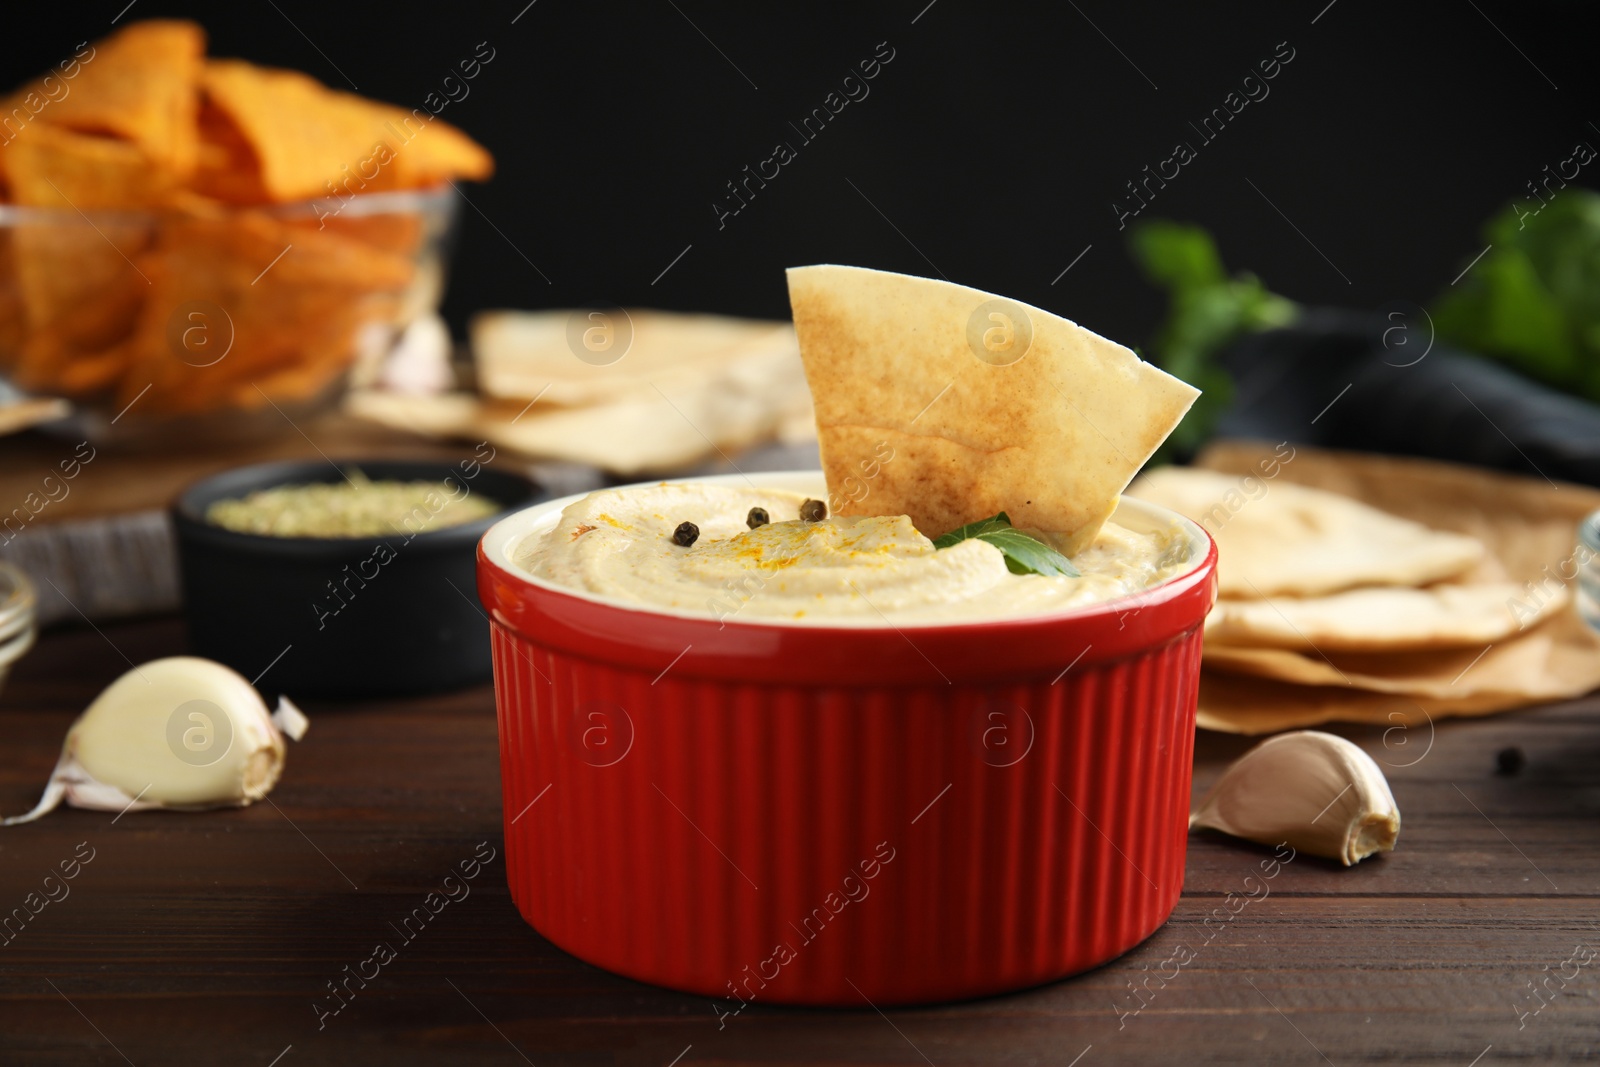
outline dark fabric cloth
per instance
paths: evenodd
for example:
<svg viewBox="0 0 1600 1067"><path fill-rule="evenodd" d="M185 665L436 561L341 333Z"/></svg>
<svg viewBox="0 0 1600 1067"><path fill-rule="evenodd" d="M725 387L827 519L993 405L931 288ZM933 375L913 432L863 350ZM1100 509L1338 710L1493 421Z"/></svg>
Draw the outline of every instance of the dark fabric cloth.
<svg viewBox="0 0 1600 1067"><path fill-rule="evenodd" d="M1436 458L1558 480L1600 485L1600 407L1534 382L1507 369L1435 341L1425 314L1419 309L1385 315L1310 308L1293 326L1245 337L1222 356L1236 383L1235 399L1217 427L1219 436L1291 441L1332 448Z"/></svg>

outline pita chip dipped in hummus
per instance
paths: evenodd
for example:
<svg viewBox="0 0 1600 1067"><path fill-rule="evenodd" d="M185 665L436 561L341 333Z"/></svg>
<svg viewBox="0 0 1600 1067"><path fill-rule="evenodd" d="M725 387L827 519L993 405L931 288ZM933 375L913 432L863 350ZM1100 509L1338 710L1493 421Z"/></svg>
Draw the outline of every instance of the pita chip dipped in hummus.
<svg viewBox="0 0 1600 1067"><path fill-rule="evenodd" d="M510 554L532 576L600 597L679 613L776 619L804 625L901 624L1040 615L1136 594L1193 567L1196 542L1173 522L1108 522L1125 485L1185 413L1198 391L1139 360L1133 353L1048 312L952 284L857 268L822 266L790 270L789 281L802 362L813 394L829 501L747 484L663 483L597 491L566 506L553 526L531 532Z"/></svg>
<svg viewBox="0 0 1600 1067"><path fill-rule="evenodd" d="M1115 508L1121 491L1186 413L1199 392L1125 348L1050 312L953 283L855 267L820 265L789 269L789 290L804 368L814 397L822 462L834 510L841 515L908 516L919 531L932 538L1005 511L1014 527L1041 535L1069 557L1090 545Z"/></svg>

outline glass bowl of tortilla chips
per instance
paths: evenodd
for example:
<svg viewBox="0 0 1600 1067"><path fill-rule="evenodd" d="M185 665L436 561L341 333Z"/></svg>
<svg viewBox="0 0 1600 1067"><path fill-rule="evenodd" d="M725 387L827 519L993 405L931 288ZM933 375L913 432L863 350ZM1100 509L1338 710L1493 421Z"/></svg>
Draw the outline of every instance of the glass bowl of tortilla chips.
<svg viewBox="0 0 1600 1067"><path fill-rule="evenodd" d="M24 392L67 398L86 415L87 431L123 438L174 436L176 428L290 428L286 419L337 397L347 371L362 357L380 358L407 324L438 306L457 195L454 180L487 178L494 164L487 151L426 108L406 109L330 89L304 74L205 56L205 32L192 21L154 20L132 23L0 100L0 374Z"/></svg>
<svg viewBox="0 0 1600 1067"><path fill-rule="evenodd" d="M76 213L0 204L0 372L25 391L68 397L87 413L90 428L127 433L213 418L219 425L248 426L239 416L255 411L286 427L282 414L313 409L337 397L347 370L363 356L381 357L408 322L435 309L443 289L444 256L455 215L455 192L444 189L370 194L344 201L312 201L262 208Z"/></svg>

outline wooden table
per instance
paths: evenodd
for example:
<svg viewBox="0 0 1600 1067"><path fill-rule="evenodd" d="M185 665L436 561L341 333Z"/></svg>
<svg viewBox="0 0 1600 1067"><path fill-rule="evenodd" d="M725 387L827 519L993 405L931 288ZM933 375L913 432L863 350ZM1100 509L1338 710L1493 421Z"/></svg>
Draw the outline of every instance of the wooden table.
<svg viewBox="0 0 1600 1067"><path fill-rule="evenodd" d="M414 1064L863 1064L1282 1064L1558 1062L1600 1055L1600 960L1563 966L1578 944L1600 946L1600 699L1485 721L1441 723L1435 732L1351 731L1388 769L1405 821L1399 852L1348 870L1302 856L1281 871L1264 899L1238 904L1265 851L1205 836L1192 839L1184 894L1170 922L1141 947L1098 971L1015 995L915 1010L826 1011L752 1007L720 1029L710 1001L616 978L556 950L522 922L509 901L499 857L320 1032L313 1004L380 939L482 843L501 853L501 819L492 692L485 687L440 698L309 708L313 731L293 751L272 803L211 814L58 812L35 824L0 830L0 910L19 906L61 860L92 853L63 899L47 904L0 952L0 1064L311 1064ZM0 808L13 813L31 807L71 718L128 664L184 650L182 625L163 619L51 633L23 663L0 696ZM1203 734L1196 761L1197 791L1250 741ZM1129 987L1160 970L1182 944L1195 957L1164 985L1152 978L1139 1015ZM1515 743L1528 759L1518 776L1496 775L1496 752ZM1201 920L1240 909L1208 936ZM1547 978L1552 992L1535 1001L1529 984Z"/></svg>

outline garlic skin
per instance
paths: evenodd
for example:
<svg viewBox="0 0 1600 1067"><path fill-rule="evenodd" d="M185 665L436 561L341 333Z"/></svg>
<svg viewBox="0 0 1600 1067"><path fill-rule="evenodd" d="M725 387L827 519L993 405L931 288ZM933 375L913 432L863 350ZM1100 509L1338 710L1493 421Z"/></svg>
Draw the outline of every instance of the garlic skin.
<svg viewBox="0 0 1600 1067"><path fill-rule="evenodd" d="M0 821L1 826L34 820L65 801L73 806L98 810L130 811L157 808L199 809L247 805L266 796L281 775L286 755L284 732L297 739L305 732L306 718L285 699L273 715L250 682L229 668L207 659L183 656L161 659L135 667L107 687L79 717L67 734L60 759L40 801L29 813Z"/></svg>
<svg viewBox="0 0 1600 1067"><path fill-rule="evenodd" d="M1275 845L1286 842L1299 852L1335 859L1350 867L1369 855L1394 849L1400 827L1400 815L1386 778L1371 757L1350 741L1321 731L1294 731L1268 739L1231 764L1190 817L1190 827L1216 830L1262 844Z"/></svg>

